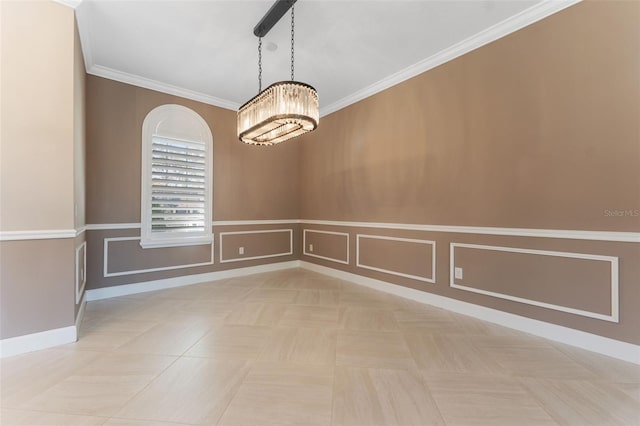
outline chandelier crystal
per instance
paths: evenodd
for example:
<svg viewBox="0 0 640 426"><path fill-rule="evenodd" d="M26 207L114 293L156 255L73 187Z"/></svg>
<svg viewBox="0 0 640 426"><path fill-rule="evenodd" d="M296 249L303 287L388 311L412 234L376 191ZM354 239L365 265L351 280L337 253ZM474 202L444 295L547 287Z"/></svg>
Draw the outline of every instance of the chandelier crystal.
<svg viewBox="0 0 640 426"><path fill-rule="evenodd" d="M279 143L313 130L317 128L319 117L319 106L317 92L313 87L304 83L292 81L285 81L272 84L241 107L238 113L238 129L239 139L243 142L255 145L271 145Z"/></svg>
<svg viewBox="0 0 640 426"><path fill-rule="evenodd" d="M278 82L268 86L265 90L261 90L262 82L262 57L261 53L262 37L268 30L255 34L259 36L258 53L258 67L259 93L241 107L238 112L237 122L238 136L241 141L248 144L268 146L280 143L316 129L319 121L319 104L317 92L313 87L305 83L294 81L294 10L292 6L295 1L289 0L291 10L291 80ZM287 0L279 0L272 9L277 8L279 3L285 3ZM268 14L263 20L268 19Z"/></svg>

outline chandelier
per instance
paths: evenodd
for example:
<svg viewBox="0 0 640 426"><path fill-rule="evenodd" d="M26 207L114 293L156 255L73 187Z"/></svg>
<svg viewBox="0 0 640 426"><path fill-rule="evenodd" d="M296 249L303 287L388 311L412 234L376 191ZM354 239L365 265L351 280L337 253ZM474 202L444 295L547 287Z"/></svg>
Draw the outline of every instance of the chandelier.
<svg viewBox="0 0 640 426"><path fill-rule="evenodd" d="M293 5L297 0L277 0L260 22L254 29L254 33L258 38L258 94L239 108L237 122L239 140L245 143L256 145L274 145L316 129L319 121L319 105L317 92L312 86L294 80L294 10ZM262 91L262 38L273 27L289 8L291 8L291 80L274 83Z"/></svg>

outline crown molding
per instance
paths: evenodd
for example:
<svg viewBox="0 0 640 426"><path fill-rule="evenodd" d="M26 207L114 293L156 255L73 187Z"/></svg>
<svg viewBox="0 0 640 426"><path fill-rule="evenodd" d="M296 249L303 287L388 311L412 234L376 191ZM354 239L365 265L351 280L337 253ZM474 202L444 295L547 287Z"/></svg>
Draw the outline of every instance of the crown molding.
<svg viewBox="0 0 640 426"><path fill-rule="evenodd" d="M184 98L189 99L219 107L237 111L241 104L183 88L151 79L105 67L100 65L93 64L87 68L87 73L97 76L148 89Z"/></svg>
<svg viewBox="0 0 640 426"><path fill-rule="evenodd" d="M583 0L545 0L478 33L404 69L399 71L320 109L320 116L323 117L400 83L445 63L523 28L582 1Z"/></svg>
<svg viewBox="0 0 640 426"><path fill-rule="evenodd" d="M391 87L491 42L503 37L582 1L583 0L545 0L537 4L423 60L374 83L320 109L320 117L325 116ZM95 64L91 51L91 43L90 30L81 24L79 30L81 35L83 56L85 60L85 68L89 74L201 102L215 106L236 111L241 107L239 103L132 74ZM60 3L76 8L83 0L55 0ZM79 7L76 12L81 15L83 8Z"/></svg>

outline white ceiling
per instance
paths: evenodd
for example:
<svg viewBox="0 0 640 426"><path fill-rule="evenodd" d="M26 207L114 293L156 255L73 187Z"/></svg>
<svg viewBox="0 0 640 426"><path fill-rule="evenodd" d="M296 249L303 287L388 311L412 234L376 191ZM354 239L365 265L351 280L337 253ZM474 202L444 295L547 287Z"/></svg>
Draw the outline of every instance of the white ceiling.
<svg viewBox="0 0 640 426"><path fill-rule="evenodd" d="M345 1L299 0L295 7L295 79L313 85L318 91L323 115L327 114L507 34L573 4L576 0L559 1L539 0ZM237 108L257 93L257 40L252 30L274 1L112 0L83 0L76 8L82 46L89 73L233 109ZM290 79L290 15L286 14L263 40L263 88L272 82ZM275 52L266 49L268 42L277 45Z"/></svg>

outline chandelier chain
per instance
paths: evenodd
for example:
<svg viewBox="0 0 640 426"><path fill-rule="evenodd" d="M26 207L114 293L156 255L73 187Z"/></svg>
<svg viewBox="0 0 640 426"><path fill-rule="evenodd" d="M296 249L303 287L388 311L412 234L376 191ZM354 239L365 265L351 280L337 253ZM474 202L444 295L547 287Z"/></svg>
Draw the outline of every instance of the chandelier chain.
<svg viewBox="0 0 640 426"><path fill-rule="evenodd" d="M259 88L258 93L262 92L261 91L262 83L262 37L259 37L258 50L258 76Z"/></svg>
<svg viewBox="0 0 640 426"><path fill-rule="evenodd" d="M294 6L292 6L291 9L291 81L294 81Z"/></svg>

